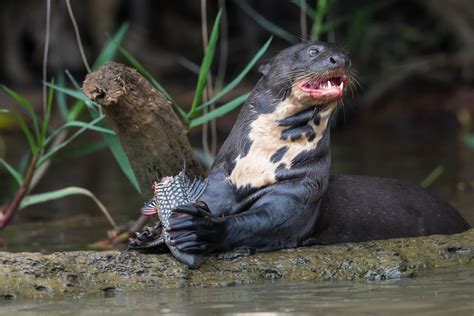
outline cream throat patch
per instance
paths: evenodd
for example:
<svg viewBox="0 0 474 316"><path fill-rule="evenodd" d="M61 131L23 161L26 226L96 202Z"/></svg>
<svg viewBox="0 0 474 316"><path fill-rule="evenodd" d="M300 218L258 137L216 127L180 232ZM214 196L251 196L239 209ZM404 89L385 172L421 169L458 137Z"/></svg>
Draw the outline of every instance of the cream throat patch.
<svg viewBox="0 0 474 316"><path fill-rule="evenodd" d="M335 108L337 103L335 102L322 108L319 114L320 119L317 125L312 119L307 124L315 133L315 137L311 137L307 134L303 134L298 139L282 138L282 134L289 126L280 126L279 121L289 117L309 107L302 104L291 94L277 106L274 112L266 114L260 114L250 125L250 132L248 136L252 143L248 153L244 157L238 156L235 160L235 166L231 173L227 178L230 182L238 188L247 186L249 185L254 188L259 188L276 182L276 169L282 164L288 169L292 167L292 162L295 157L302 152L311 150L316 148L323 135L328 125L331 114ZM272 157L279 149L283 156L277 162ZM286 146L285 150L280 149Z"/></svg>

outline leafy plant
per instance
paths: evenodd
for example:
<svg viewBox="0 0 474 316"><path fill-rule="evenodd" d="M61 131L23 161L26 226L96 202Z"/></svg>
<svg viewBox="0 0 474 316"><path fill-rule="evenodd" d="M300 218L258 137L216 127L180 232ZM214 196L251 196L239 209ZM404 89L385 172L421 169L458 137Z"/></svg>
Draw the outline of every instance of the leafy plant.
<svg viewBox="0 0 474 316"><path fill-rule="evenodd" d="M185 111L158 82L143 65L124 48L120 47L120 51L130 64L134 67L146 78L153 84L153 86L163 93L172 104L175 110L185 124L188 130L203 124L228 113L235 109L244 103L250 94L246 93L227 102L214 110L199 116L208 106L219 101L224 96L235 88L245 77L267 50L273 38L268 39L266 43L261 47L251 60L238 75L219 92L206 102L202 102L202 96L207 84L206 79L211 71L211 66L213 62L218 39L222 12L219 12L214 23L209 40L209 44L203 57L199 70L198 79L192 103L188 112Z"/></svg>
<svg viewBox="0 0 474 316"><path fill-rule="evenodd" d="M21 129L28 142L30 150L27 169L23 171L19 168L14 167L2 158L0 158L0 164L13 178L18 188L12 200L4 204L0 211L0 228L3 228L9 224L18 210L31 205L65 197L71 195L84 195L92 199L106 216L113 227L118 228L105 207L94 194L84 188L70 187L50 192L32 195L28 195L35 183L45 172L50 162L76 139L86 131L98 132L104 136L105 142L116 156L117 160L132 182L136 181L126 156L114 132L104 125L102 121L104 117L84 95L84 99L78 91L74 92L77 100L70 109L67 105L64 92L64 78L60 76L59 85L44 83L50 87L46 107L41 116L36 114L30 101L14 90L2 85L3 90L19 104L21 110L26 114L26 118L18 112L12 112L5 109L0 110L12 115ZM128 25L123 25L118 31L112 40L107 44L94 65L95 69L115 56L117 52L116 42L122 42L127 30ZM50 120L53 109L54 92L53 85L56 89L56 102L58 110L65 122L54 130L50 124ZM87 106L93 119L89 122L78 120L79 116ZM96 146L93 148L103 148L103 146Z"/></svg>
<svg viewBox="0 0 474 316"><path fill-rule="evenodd" d="M192 103L188 112L183 109L165 89L139 61L128 51L120 45L120 43L112 39L112 43L115 43L118 49L128 62L135 68L158 90L171 102L173 108L184 123L188 130L203 124L228 113L235 109L244 103L250 94L246 93L233 99L220 106L214 110L202 115L201 114L208 106L219 101L223 97L237 86L255 65L267 50L273 38L268 39L266 43L262 46L250 61L239 74L218 93L206 102L202 102L202 96L207 84L206 79L211 70L219 35L219 31L222 13L220 11L215 20L211 33L208 46L206 50L201 63L193 99ZM91 102L82 92L78 86L74 89L70 89L50 84L50 86L58 90L84 102Z"/></svg>
<svg viewBox="0 0 474 316"><path fill-rule="evenodd" d="M106 209L92 193L83 188L71 187L39 194L29 195L33 179L41 169L76 139L86 131L92 131L100 133L104 140L100 142L88 143L72 152L79 154L89 153L107 146L113 154L122 170L135 188L139 191L139 187L126 155L116 135L103 121L104 117L96 104L84 95L79 85L67 70L66 74L74 88L66 88L63 74L58 77L58 82L44 82L50 88L47 107L41 118L34 111L31 103L17 92L3 85L4 90L19 103L31 121L32 129L28 126L27 122L19 113L12 113L23 132L30 146L30 157L28 167L24 173L10 165L5 160L0 158L0 163L11 176L19 187L12 201L5 206L7 211L0 213L0 228L5 227L12 219L17 210L37 203L41 203L75 194L85 195L93 199L115 228L115 223ZM188 129L198 126L228 113L244 103L250 93L243 94L207 113L201 114L208 106L217 102L238 85L267 50L271 42L271 38L263 45L243 70L220 91L206 102L202 102L202 97L208 83L206 79L211 70L218 40L221 17L220 11L215 20L211 33L208 46L201 62L195 93L190 109L186 112L140 62L121 45L128 27L127 23L123 25L105 47L92 67L93 71L97 69L103 64L113 59L118 51L172 103L173 107ZM64 120L64 124L53 131L49 122L53 108L54 90L56 99L57 109ZM91 118L89 122L77 120L86 108ZM73 97L76 101L70 108L66 102L66 95ZM70 134L71 129L75 131Z"/></svg>

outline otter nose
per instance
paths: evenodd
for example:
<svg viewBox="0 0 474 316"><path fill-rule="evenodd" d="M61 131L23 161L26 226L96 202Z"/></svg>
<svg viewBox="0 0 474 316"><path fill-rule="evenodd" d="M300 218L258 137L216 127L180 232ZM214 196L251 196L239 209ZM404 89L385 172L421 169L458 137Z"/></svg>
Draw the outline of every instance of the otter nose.
<svg viewBox="0 0 474 316"><path fill-rule="evenodd" d="M350 66L350 62L349 58L345 55L343 54L338 53L331 55L329 58L329 62L334 66L339 67L346 66L346 67Z"/></svg>

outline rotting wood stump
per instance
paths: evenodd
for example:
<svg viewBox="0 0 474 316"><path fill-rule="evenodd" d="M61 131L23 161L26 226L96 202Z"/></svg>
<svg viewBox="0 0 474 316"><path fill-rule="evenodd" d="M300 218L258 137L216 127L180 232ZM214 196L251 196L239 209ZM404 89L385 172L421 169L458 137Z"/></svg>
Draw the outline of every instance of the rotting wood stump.
<svg viewBox="0 0 474 316"><path fill-rule="evenodd" d="M119 63L112 62L106 64L96 71L87 75L83 85L83 90L86 96L101 105L106 118L110 121L113 129L117 135L127 155L140 187L143 195L147 195L150 191L150 186L153 180L158 180L165 176L175 175L186 166L187 172L190 176L202 176L202 169L193 155L186 133L186 129L163 94L156 89L136 70Z"/></svg>

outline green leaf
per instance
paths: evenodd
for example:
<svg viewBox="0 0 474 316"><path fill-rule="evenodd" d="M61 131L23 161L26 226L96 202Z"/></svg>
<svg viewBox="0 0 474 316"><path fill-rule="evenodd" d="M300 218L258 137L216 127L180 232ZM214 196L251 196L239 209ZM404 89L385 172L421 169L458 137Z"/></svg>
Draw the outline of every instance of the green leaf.
<svg viewBox="0 0 474 316"><path fill-rule="evenodd" d="M76 120L86 105L91 103L95 104L95 103L86 97L83 93L81 88L75 79L70 73L68 70L64 70L69 79L75 87L76 91L83 94L82 98L77 100L73 105L68 115L67 120L70 121Z"/></svg>
<svg viewBox="0 0 474 316"><path fill-rule="evenodd" d="M92 199L103 213L113 227L113 228L117 230L117 226L107 209L93 193L86 189L79 187L75 187L71 186L73 187L69 187L54 191L26 196L22 201L20 205L19 209L23 209L27 207L32 205L46 202L63 198L68 196L75 195L83 195L88 197Z"/></svg>
<svg viewBox="0 0 474 316"><path fill-rule="evenodd" d="M31 118L33 122L33 130L36 137L37 142L40 143L40 132L39 130L37 118L32 105L28 100L21 95L15 91L3 85L2 84L2 88L13 98L21 105L24 107Z"/></svg>
<svg viewBox="0 0 474 316"><path fill-rule="evenodd" d="M94 124L98 123L98 121L95 123L91 125L91 123L84 122L80 121L71 121L66 123L59 128L57 129L46 139L44 144L46 145L56 137L59 133L65 129L73 127L81 127L85 129L86 130L90 130L102 133L103 134L108 134L115 135L114 131L108 128L98 126L94 125Z"/></svg>
<svg viewBox="0 0 474 316"><path fill-rule="evenodd" d="M77 118L85 107L86 105L85 101L77 100L73 105L68 115L67 120L70 121L77 119Z"/></svg>
<svg viewBox="0 0 474 316"><path fill-rule="evenodd" d="M216 18L210 35L208 47L207 47L201 64L196 88L190 111L188 117L192 117L195 113L196 108L198 104L202 101L203 92L206 86L207 78L214 58L215 50L219 33L220 23L221 19L222 11L220 10Z"/></svg>
<svg viewBox="0 0 474 316"><path fill-rule="evenodd" d="M437 178L443 173L444 169L442 165L440 165L438 166L430 172L430 173L420 184L421 187L426 188L432 185Z"/></svg>
<svg viewBox="0 0 474 316"><path fill-rule="evenodd" d="M14 116L18 124L22 130L29 144L31 151L33 155L37 155L39 151L39 148L32 134L24 120L20 115L15 113Z"/></svg>
<svg viewBox="0 0 474 316"><path fill-rule="evenodd" d="M65 120L67 120L69 111L66 101L66 97L63 91L57 91L56 96L56 103L58 106L61 117ZM57 75L58 81L57 85L62 88L65 88L65 85L64 74L61 72Z"/></svg>
<svg viewBox="0 0 474 316"><path fill-rule="evenodd" d="M18 184L19 185L21 185L23 181L23 176L14 168L9 164L2 158L0 158L0 164L4 166L4 167L10 174L15 180Z"/></svg>
<svg viewBox="0 0 474 316"><path fill-rule="evenodd" d="M260 49L250 62L246 66L237 77L233 80L218 93L212 98L208 101L199 106L196 110L196 112L200 112L206 107L215 102L223 96L233 89L238 85L267 50L271 43L272 37L267 40L267 41Z"/></svg>
<svg viewBox="0 0 474 316"><path fill-rule="evenodd" d="M78 146L73 147L69 146L62 151L60 155L61 155L61 158L75 158L85 156L98 151L104 149L108 147L106 142L103 139L99 141L93 141L78 145Z"/></svg>
<svg viewBox="0 0 474 316"><path fill-rule="evenodd" d="M247 14L251 17L262 27L276 36L292 44L297 44L297 39L291 34L284 29L278 26L264 17L245 2L243 1L236 1L235 3Z"/></svg>
<svg viewBox="0 0 474 316"><path fill-rule="evenodd" d="M87 98L87 96L81 91L59 86L51 83L45 83L46 86L51 87L57 91L64 93L83 102L87 103L87 102L95 104L96 103Z"/></svg>
<svg viewBox="0 0 474 316"><path fill-rule="evenodd" d="M91 128L101 120L105 117L101 116L88 123L83 126L71 136L66 140L57 146L53 148L40 158L38 162L37 163L37 167L38 167L45 162L53 157L60 150L66 146L74 140L86 130Z"/></svg>
<svg viewBox="0 0 474 316"><path fill-rule="evenodd" d="M314 13L313 22L310 38L313 41L320 39L320 38L322 34L323 20L326 14L328 9L328 5L327 0L318 0L317 3L317 8Z"/></svg>
<svg viewBox="0 0 474 316"><path fill-rule="evenodd" d="M122 43L127 33L129 27L128 23L123 23L115 34L108 42L102 50L100 54L94 63L92 67L93 72L99 68L99 67L110 61L114 59L118 50L119 45Z"/></svg>
<svg viewBox="0 0 474 316"><path fill-rule="evenodd" d="M102 134L109 148L114 156L122 171L126 175L130 182L137 191L141 194L141 190L135 175L129 161L127 156L117 136L108 134Z"/></svg>
<svg viewBox="0 0 474 316"><path fill-rule="evenodd" d="M245 93L247 94L242 95L227 103L219 107L212 111L197 118L192 120L190 126L192 128L200 125L212 120L216 118L224 115L228 113L236 108L246 101L247 99L250 95L250 93Z"/></svg>
<svg viewBox="0 0 474 316"><path fill-rule="evenodd" d="M48 95L46 111L44 114L43 126L42 127L40 140L39 144L40 148L45 146L44 142L49 124L51 114L54 91L52 87L50 87ZM52 82L54 85L54 80Z"/></svg>

